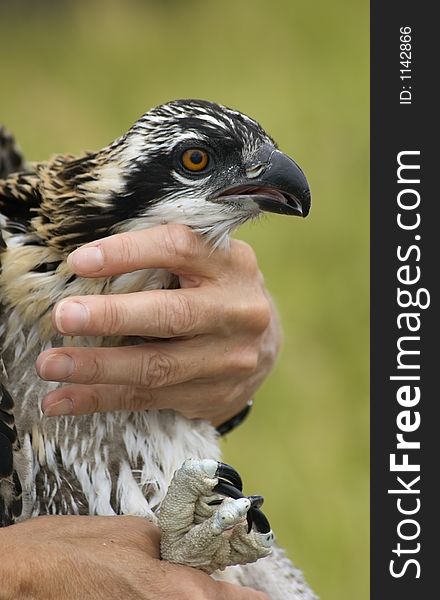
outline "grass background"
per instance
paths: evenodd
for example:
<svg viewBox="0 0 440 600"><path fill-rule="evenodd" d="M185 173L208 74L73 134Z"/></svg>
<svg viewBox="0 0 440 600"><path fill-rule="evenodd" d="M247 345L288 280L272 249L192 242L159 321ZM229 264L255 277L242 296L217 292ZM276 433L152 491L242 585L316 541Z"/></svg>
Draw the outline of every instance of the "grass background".
<svg viewBox="0 0 440 600"><path fill-rule="evenodd" d="M280 541L323 600L362 600L368 598L368 338L368 198L368 3L339 0L310 2L294 0L204 2L200 0L51 2L17 0L13 3L0 0L1 37L0 118L16 135L30 160L44 159L55 152L77 152L99 148L124 132L146 109L175 97L202 97L232 106L256 118L304 169L312 186L313 208L308 220L271 216L259 224L243 228L238 235L254 246L268 285L279 307L285 334L284 348L278 366L259 392L251 419L224 442L225 459L239 468L249 491L266 495L265 513L269 516Z"/></svg>

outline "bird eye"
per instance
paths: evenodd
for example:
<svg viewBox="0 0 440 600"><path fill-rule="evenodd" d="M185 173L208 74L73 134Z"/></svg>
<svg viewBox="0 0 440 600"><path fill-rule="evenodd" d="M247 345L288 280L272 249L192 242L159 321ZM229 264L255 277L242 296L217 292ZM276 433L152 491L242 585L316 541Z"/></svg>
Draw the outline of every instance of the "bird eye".
<svg viewBox="0 0 440 600"><path fill-rule="evenodd" d="M181 157L181 161L184 167L188 170L194 172L198 172L204 170L208 164L209 160L208 154L205 150L197 148L192 148L184 151Z"/></svg>

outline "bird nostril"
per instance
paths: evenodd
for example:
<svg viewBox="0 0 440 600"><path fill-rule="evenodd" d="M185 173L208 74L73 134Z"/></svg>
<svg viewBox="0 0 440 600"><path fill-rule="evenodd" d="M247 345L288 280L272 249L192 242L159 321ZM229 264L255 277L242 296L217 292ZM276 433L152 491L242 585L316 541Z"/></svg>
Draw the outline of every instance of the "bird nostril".
<svg viewBox="0 0 440 600"><path fill-rule="evenodd" d="M266 169L267 165L268 164L261 163L259 164L253 165L253 166L247 169L246 170L246 176L250 179L255 178L262 174L265 169Z"/></svg>

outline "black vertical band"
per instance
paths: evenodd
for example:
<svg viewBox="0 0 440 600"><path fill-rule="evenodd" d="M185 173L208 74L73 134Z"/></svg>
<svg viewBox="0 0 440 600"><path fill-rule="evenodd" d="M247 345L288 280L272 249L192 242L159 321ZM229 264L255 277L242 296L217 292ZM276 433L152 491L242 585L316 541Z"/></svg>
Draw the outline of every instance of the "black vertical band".
<svg viewBox="0 0 440 600"><path fill-rule="evenodd" d="M440 328L439 324L440 228L439 102L437 92L440 69L438 62L439 25L434 15L435 3L419 1L393 0L386 2L374 0L371 5L371 246L371 595L374 600L399 600L440 597L439 568L438 563L440 535L440 421L438 407L440 403Z"/></svg>

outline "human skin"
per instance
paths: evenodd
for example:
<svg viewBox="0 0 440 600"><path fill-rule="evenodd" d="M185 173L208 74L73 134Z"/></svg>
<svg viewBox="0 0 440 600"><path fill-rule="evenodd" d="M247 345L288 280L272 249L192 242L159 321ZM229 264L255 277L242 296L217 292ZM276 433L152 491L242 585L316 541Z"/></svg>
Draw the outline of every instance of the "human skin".
<svg viewBox="0 0 440 600"><path fill-rule="evenodd" d="M232 240L229 248L212 250L199 235L182 225L163 225L147 230L114 235L83 246L69 256L68 263L73 272L83 277L103 277L151 268L164 268L179 276L181 289L151 291L117 295L71 297L58 303L53 309L53 325L60 333L68 335L121 335L160 338L155 341L131 347L105 348L75 347L46 350L37 358L36 369L41 378L70 384L50 393L43 399L42 408L46 416L122 410L174 409L188 417L209 419L216 427L242 410L273 366L279 347L280 335L276 312L270 300L252 248L244 242Z"/></svg>
<svg viewBox="0 0 440 600"><path fill-rule="evenodd" d="M46 416L120 410L175 409L190 418L205 418L217 426L238 413L247 403L270 370L278 353L280 334L276 313L268 295L253 250L243 242L232 240L229 249L212 250L187 227L172 225L112 236L82 247L70 256L69 264L73 272L84 277L108 276L149 268L164 268L178 275L182 289L140 292L123 295L74 297L61 301L53 310L53 324L60 333L72 335L132 335L162 339L133 347L109 348L59 348L42 352L37 361L37 370L41 378L69 383L43 398L42 407ZM7 548L7 560L0 563L0 579L8 583L0 593L0 600L33 598L37 600L123 597L132 599L165 600L269 600L263 593L215 581L200 571L159 561L158 530L152 523L133 517L39 517L0 531L0 546ZM62 354L71 361L71 375L62 372ZM86 320L80 323L78 307L84 309Z"/></svg>
<svg viewBox="0 0 440 600"><path fill-rule="evenodd" d="M104 517L70 516L50 516L31 519L0 531L1 560L0 565L0 600L71 600L121 598L129 600L269 600L268 595L250 589L216 581L201 571L192 568L175 565L159 560L159 528L141 517L122 516Z"/></svg>

